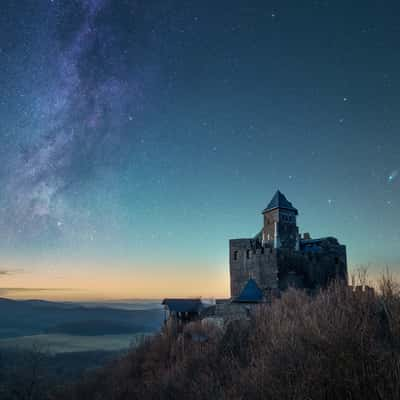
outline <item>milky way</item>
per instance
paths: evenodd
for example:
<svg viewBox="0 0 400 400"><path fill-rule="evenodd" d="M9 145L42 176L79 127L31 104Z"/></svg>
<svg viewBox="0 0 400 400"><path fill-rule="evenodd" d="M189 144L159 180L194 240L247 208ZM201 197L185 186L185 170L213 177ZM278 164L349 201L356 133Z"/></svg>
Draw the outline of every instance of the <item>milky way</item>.
<svg viewBox="0 0 400 400"><path fill-rule="evenodd" d="M128 150L135 150L127 142L132 139L124 136L135 136L135 120L140 119L147 91L158 79L157 66L147 60L141 48L144 44L137 40L134 33L124 32L134 22L132 18L125 18L125 26L117 27L110 26L107 19L111 4L110 0L83 0L79 2L52 2L48 10L50 20L47 29L53 37L48 46L51 50L44 58L53 73L45 87L40 89L32 107L32 119L36 119L38 125L34 140L21 143L19 151L8 160L12 167L3 195L5 199L2 219L2 232L9 240L44 235L55 238L62 233L71 218L78 218L81 228L85 223L84 214L68 205L68 196L82 189L87 180L93 179L97 171L111 163L118 164L126 155ZM136 8L121 7L113 11L137 17L140 11ZM134 50L142 58L133 64L128 63ZM68 18L74 15L74 30L68 26ZM42 65L41 73L46 74L46 65Z"/></svg>

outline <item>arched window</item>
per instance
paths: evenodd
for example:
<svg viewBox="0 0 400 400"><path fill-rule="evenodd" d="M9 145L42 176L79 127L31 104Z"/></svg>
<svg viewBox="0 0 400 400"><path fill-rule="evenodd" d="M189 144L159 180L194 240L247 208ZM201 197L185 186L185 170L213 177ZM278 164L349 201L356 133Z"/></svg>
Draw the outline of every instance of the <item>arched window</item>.
<svg viewBox="0 0 400 400"><path fill-rule="evenodd" d="M250 257L250 250L247 250L246 253L246 258L249 259Z"/></svg>
<svg viewBox="0 0 400 400"><path fill-rule="evenodd" d="M234 251L233 257L235 261L236 260L238 259L238 251Z"/></svg>

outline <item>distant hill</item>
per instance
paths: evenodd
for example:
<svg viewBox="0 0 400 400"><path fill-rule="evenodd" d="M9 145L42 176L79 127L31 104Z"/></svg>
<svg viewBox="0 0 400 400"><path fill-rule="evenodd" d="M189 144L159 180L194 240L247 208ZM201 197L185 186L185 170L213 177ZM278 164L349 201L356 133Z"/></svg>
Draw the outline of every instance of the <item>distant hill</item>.
<svg viewBox="0 0 400 400"><path fill-rule="evenodd" d="M0 298L0 338L22 336L53 332L81 335L121 334L143 332L152 332L159 329L163 321L163 313L162 309L130 310L106 307L87 307L71 303L53 302L38 300L26 300L22 301Z"/></svg>
<svg viewBox="0 0 400 400"><path fill-rule="evenodd" d="M130 323L119 322L107 320L89 320L87 321L68 322L53 326L47 329L45 333L60 333L72 335L87 336L107 335L124 334L149 331L145 326L137 325Z"/></svg>

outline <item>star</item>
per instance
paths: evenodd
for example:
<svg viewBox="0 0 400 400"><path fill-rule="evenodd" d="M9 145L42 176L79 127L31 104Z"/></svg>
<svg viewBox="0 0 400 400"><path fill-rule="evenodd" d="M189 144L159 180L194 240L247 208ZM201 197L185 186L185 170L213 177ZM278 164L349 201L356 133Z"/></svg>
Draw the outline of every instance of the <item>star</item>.
<svg viewBox="0 0 400 400"><path fill-rule="evenodd" d="M389 175L387 179L387 181L389 184L394 182L397 177L399 173L399 170L393 170Z"/></svg>

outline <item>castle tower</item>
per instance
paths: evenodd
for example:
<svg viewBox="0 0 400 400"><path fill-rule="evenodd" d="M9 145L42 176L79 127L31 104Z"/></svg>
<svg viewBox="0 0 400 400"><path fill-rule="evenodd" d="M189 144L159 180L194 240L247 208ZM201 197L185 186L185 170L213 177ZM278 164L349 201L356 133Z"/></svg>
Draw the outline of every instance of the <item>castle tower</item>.
<svg viewBox="0 0 400 400"><path fill-rule="evenodd" d="M264 220L263 237L267 239L266 243L270 242L270 246L276 248L296 249L296 242L298 239L298 228L296 222L296 217L298 213L297 209L286 198L282 193L278 190L266 208L263 212Z"/></svg>

